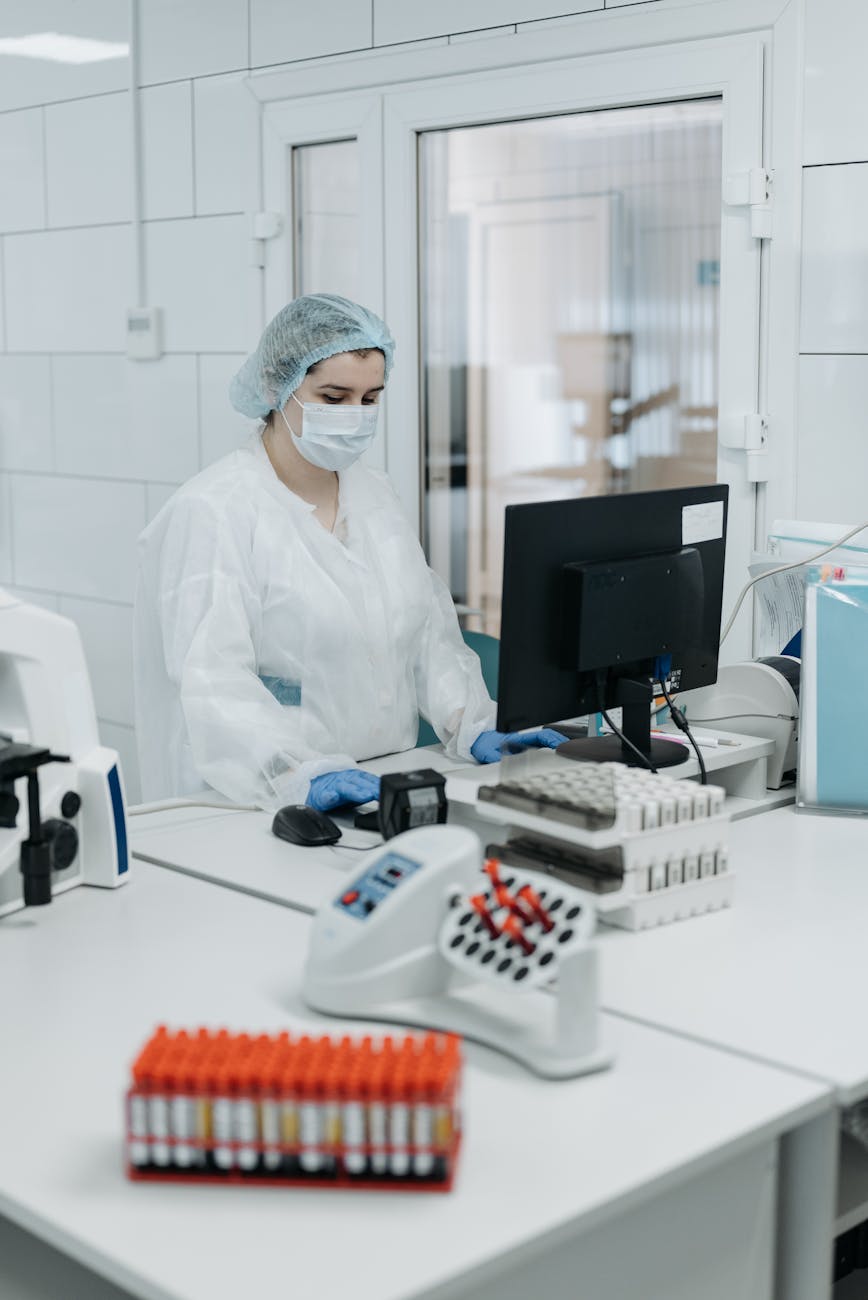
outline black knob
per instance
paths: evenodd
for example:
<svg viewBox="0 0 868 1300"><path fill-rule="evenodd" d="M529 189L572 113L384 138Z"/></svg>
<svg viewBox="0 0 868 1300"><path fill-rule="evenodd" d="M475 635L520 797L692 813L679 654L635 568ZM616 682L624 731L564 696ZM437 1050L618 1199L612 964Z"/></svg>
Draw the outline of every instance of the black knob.
<svg viewBox="0 0 868 1300"><path fill-rule="evenodd" d="M51 903L51 847L49 842L42 840L35 842L28 840L22 842L20 868L23 878L23 897L25 906L37 906Z"/></svg>
<svg viewBox="0 0 868 1300"><path fill-rule="evenodd" d="M6 789L0 787L0 828L12 829L16 827L20 804L11 787Z"/></svg>
<svg viewBox="0 0 868 1300"><path fill-rule="evenodd" d="M71 819L77 815L81 807L82 800L79 794L74 791L68 791L64 795L61 801L60 810L63 817L67 819Z"/></svg>
<svg viewBox="0 0 868 1300"><path fill-rule="evenodd" d="M43 824L43 833L51 848L53 869L57 871L64 870L72 864L76 857L78 850L79 837L76 828L68 822L58 819L48 819Z"/></svg>

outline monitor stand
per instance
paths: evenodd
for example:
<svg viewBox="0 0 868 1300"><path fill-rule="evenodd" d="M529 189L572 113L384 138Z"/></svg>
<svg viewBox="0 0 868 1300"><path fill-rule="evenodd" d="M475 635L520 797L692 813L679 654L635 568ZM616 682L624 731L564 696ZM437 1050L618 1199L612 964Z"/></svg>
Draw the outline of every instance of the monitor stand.
<svg viewBox="0 0 868 1300"><path fill-rule="evenodd" d="M655 768L674 766L686 761L691 756L687 746L679 742L651 738L651 706L654 698L653 681L649 679L621 679L616 687L617 706L622 709L622 732L650 761ZM629 766L643 767L639 758L614 735L567 740L555 750L559 756L579 761L598 762L616 761Z"/></svg>

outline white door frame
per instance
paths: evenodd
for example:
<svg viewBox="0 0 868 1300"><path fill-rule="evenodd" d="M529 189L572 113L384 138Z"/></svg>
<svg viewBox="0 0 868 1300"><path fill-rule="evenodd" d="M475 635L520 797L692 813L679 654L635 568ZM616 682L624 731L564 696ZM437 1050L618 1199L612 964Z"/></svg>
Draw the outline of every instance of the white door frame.
<svg viewBox="0 0 868 1300"><path fill-rule="evenodd" d="M344 56L314 59L250 75L246 85L262 106L264 195L256 195L253 204L282 212L287 206L287 145L357 137L373 147L377 134L376 113L384 95L444 90L498 72L509 78L561 66L570 54L586 68L605 57L607 62L728 48L730 52L752 41L757 59L765 55L766 97L762 164L775 172L774 239L762 250L762 328L758 380L760 404L770 415L770 481L756 493L756 541L763 542L767 518L791 514L795 493L795 426L797 403L800 235L801 229L801 51L805 0L659 0L654 5L622 7L582 15L558 23L519 25L516 34L451 44L442 38ZM381 143L379 149L366 147L363 175L365 249L366 301L383 311L396 331L409 319L414 341L418 335L417 315L403 303L396 318L383 290L387 246L393 286L402 272L415 283L415 253L406 237L415 216L416 192L390 196L388 219L384 211L383 156L394 162ZM401 479L411 513L418 514L418 448L413 448L417 466L407 465L407 426L399 444L396 437L408 410L418 428L418 404L405 389L400 403L405 358L411 357L410 337L399 337L398 363L388 405L393 411L390 468ZM265 279L269 314L288 297L287 250L275 239L267 247ZM728 656L748 653L749 601L727 645ZM393 231L403 204L405 233L399 247L383 241L384 219ZM397 133L405 168L408 164L412 132ZM727 600L744 573L730 563ZM683 74L668 94L685 94ZM749 529L749 522L732 516L731 527ZM735 99L738 76L725 78ZM604 106L615 106L611 93L603 95Z"/></svg>
<svg viewBox="0 0 868 1300"><path fill-rule="evenodd" d="M418 89L391 89L384 94L385 236L390 255L385 267L385 306L388 319L405 356L419 357L417 162L418 135L425 130L714 95L722 97L723 177L749 172L763 163L763 37L750 35L559 61L522 72L512 70L442 79ZM759 408L759 376L761 243L751 236L748 208L723 206L721 222L719 425L743 425L744 417ZM387 447L387 466L400 497L417 522L420 517L421 470L419 366L396 367L389 394L392 435ZM719 477L730 484L729 557L724 603L728 608L741 585L754 541L756 491L748 481L744 453L719 449ZM748 617L727 641L728 654L742 659L750 653Z"/></svg>
<svg viewBox="0 0 868 1300"><path fill-rule="evenodd" d="M296 214L293 209L292 148L355 139L359 150L360 189L359 240L362 253L359 280L361 301L380 315L385 315L383 257L384 252L382 125L382 95L368 92L267 104L263 112L263 202L265 211L280 214L283 220L279 235L269 240L266 254L264 289L265 319L269 320L293 297L294 282ZM388 438L388 409L381 413L380 436L366 458L373 465L385 467Z"/></svg>

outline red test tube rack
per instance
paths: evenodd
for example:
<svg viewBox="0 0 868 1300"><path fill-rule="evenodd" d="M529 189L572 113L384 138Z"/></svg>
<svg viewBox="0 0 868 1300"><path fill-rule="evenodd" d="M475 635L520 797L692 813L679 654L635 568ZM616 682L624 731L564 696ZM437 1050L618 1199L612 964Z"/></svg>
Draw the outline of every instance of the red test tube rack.
<svg viewBox="0 0 868 1300"><path fill-rule="evenodd" d="M460 1141L459 1092L462 1060L459 1036L433 1033L380 1040L280 1035L231 1034L226 1030L171 1031L161 1025L145 1045L132 1065L132 1083L126 1097L126 1152L128 1177L139 1181L216 1182L446 1191L452 1187Z"/></svg>

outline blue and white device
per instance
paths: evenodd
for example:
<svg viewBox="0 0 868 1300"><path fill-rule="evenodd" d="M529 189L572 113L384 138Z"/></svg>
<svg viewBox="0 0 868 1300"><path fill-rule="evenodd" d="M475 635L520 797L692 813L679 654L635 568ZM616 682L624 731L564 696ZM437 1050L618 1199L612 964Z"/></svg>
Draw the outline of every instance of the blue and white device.
<svg viewBox="0 0 868 1300"><path fill-rule="evenodd" d="M438 824L409 830L370 852L345 887L316 913L302 986L305 1001L319 1012L453 1031L504 1053L546 1077L570 1077L607 1067L612 1059L599 1037L596 950L591 941L596 917L589 895L558 880L509 866L496 881L483 872L481 844L476 835L464 828Z"/></svg>
<svg viewBox="0 0 868 1300"><path fill-rule="evenodd" d="M49 762L38 771L42 827L54 842L51 891L54 895L81 883L113 889L129 878L129 856L123 780L117 752L100 745L91 686L80 636L74 622L50 611L29 605L0 589L0 749L11 744L38 746L69 758L69 763ZM15 781L14 794L20 805L15 826L0 827L0 917L24 906L22 874L19 870L22 842L30 835L26 778Z"/></svg>

